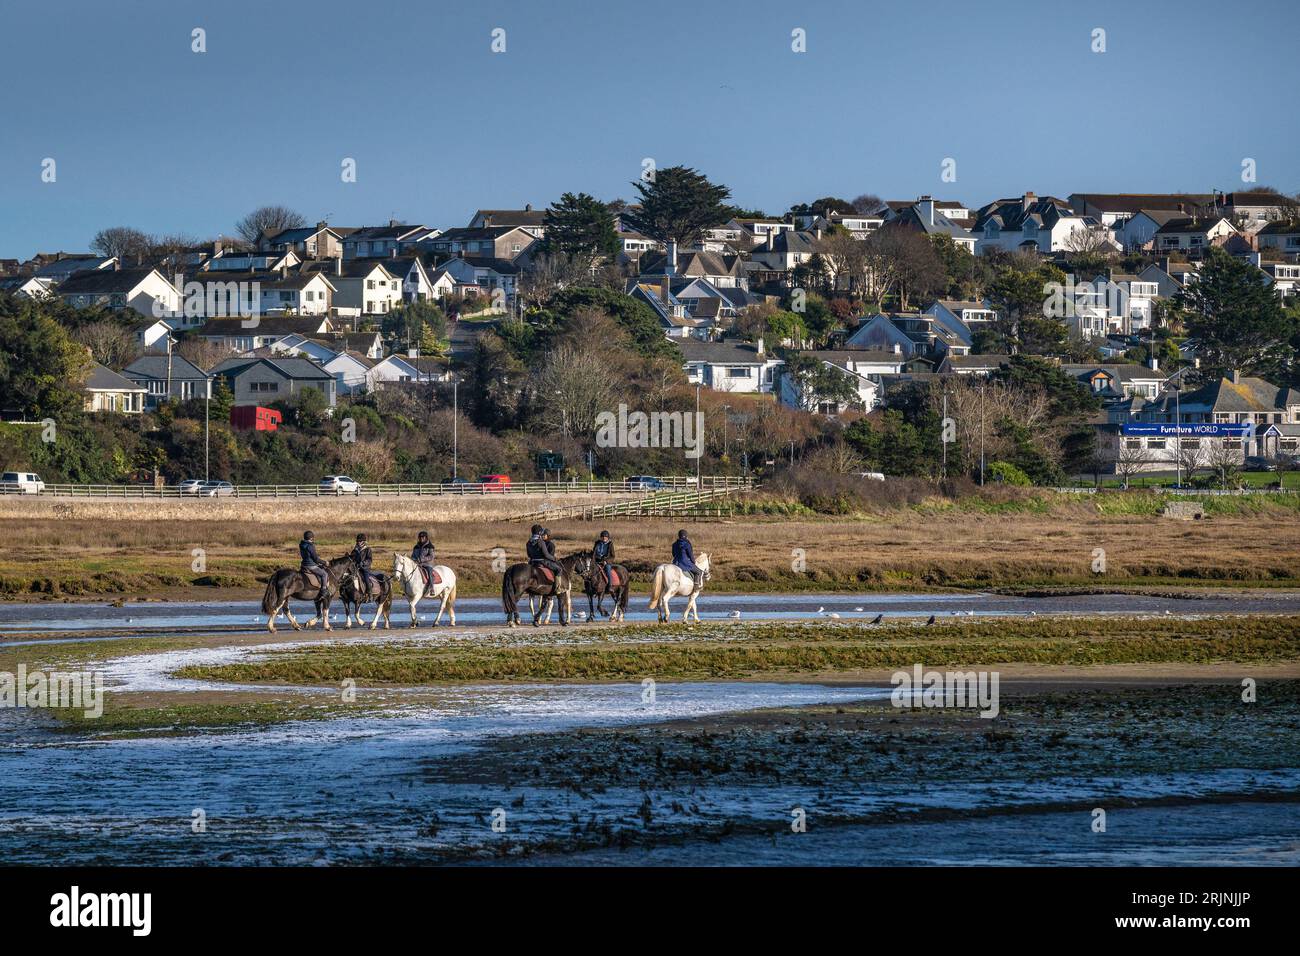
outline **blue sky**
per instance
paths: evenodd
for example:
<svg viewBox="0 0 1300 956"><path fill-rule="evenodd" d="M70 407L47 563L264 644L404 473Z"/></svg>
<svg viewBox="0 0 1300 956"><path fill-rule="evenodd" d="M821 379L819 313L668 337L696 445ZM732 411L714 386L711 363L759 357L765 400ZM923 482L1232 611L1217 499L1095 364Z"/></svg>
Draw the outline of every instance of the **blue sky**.
<svg viewBox="0 0 1300 956"><path fill-rule="evenodd" d="M1300 191L1300 129L1290 100L1300 85L1300 9L1285 0L1230 5L1202 0L1101 2L770 2L426 2L270 4L248 0L5 3L0 8L0 85L7 104L0 130L0 256L26 258L37 251L84 250L98 228L116 225L214 238L259 204L280 203L344 226L399 220L442 227L464 225L475 209L546 205L565 190L626 198L646 156L661 166L687 164L730 186L735 202L774 213L819 196L875 193L892 200L930 193L975 205L1028 190L1061 196L1077 191L1198 191L1241 188L1241 160L1255 159L1259 184ZM41 182L41 163L48 156L57 162L57 182ZM357 182L340 181L344 157L357 160ZM791 52L791 30L806 30L807 53ZM945 157L956 159L956 183L939 181ZM207 53L191 52L193 28L206 30ZM506 30L506 53L491 52L491 30ZM1091 52L1093 29L1106 30L1106 53Z"/></svg>

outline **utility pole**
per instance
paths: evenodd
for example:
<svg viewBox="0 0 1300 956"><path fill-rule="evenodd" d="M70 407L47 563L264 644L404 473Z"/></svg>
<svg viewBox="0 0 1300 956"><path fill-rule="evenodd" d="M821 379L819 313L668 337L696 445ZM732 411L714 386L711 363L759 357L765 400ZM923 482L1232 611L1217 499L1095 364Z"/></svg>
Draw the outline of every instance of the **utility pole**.
<svg viewBox="0 0 1300 956"><path fill-rule="evenodd" d="M723 408L724 451L724 458L727 457L728 451L728 435L727 428L730 405L724 403Z"/></svg>
<svg viewBox="0 0 1300 956"><path fill-rule="evenodd" d="M980 398L980 471L979 484L983 487L985 480L985 460L984 437L985 407L984 397L985 385L982 381L979 388Z"/></svg>
<svg viewBox="0 0 1300 956"><path fill-rule="evenodd" d="M700 394L701 384L697 382L696 399L697 447L698 453L696 457L696 475L697 479L696 488L700 489L701 465L704 449L704 439L703 428L699 427L702 423L700 411Z"/></svg>
<svg viewBox="0 0 1300 956"><path fill-rule="evenodd" d="M452 379L453 385L453 479L458 478L458 380L454 375Z"/></svg>
<svg viewBox="0 0 1300 956"><path fill-rule="evenodd" d="M1180 394L1181 390L1179 386L1175 384L1174 388L1176 409L1175 431L1176 431L1175 437L1176 445L1175 451L1176 461L1176 486L1181 488L1181 427L1180 404Z"/></svg>
<svg viewBox="0 0 1300 956"><path fill-rule="evenodd" d="M205 481L210 480L210 442L209 438L210 434L209 422L210 418L210 402L212 386L209 378L206 391L205 402L205 421L204 425L205 445Z"/></svg>
<svg viewBox="0 0 1300 956"><path fill-rule="evenodd" d="M941 444L942 448L942 476L945 480L947 476L947 422L948 418L947 413L947 401L948 393L945 391L942 396Z"/></svg>

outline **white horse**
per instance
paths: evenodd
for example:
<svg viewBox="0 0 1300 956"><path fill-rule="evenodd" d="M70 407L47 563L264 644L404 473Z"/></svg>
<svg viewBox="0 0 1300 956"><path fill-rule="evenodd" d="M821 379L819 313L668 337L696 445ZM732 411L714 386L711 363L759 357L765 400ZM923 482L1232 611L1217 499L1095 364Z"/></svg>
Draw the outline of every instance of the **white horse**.
<svg viewBox="0 0 1300 956"><path fill-rule="evenodd" d="M659 565L654 573L651 599L649 605L650 610L658 608L658 620L662 623L670 620L669 599L676 596L689 595L689 599L682 615L682 620L686 622L693 613L696 623L699 619L696 601L705 583L711 576L710 555L703 553L694 561L702 573L698 585L693 575L669 563Z"/></svg>
<svg viewBox="0 0 1300 956"><path fill-rule="evenodd" d="M427 595L423 574L415 562L403 554L395 553L393 567L395 577L401 582L409 604L411 616L411 627L416 627L418 623L416 608L419 601L426 596L434 599L442 598L433 626L437 627L445 610L449 612L450 626L455 626L456 575L449 567L435 564L434 569L440 580Z"/></svg>

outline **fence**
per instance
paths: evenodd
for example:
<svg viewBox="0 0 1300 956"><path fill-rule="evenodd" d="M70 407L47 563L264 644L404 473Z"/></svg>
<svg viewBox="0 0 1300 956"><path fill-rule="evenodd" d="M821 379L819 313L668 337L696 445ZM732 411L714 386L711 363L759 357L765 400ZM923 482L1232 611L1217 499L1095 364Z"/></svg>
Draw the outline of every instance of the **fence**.
<svg viewBox="0 0 1300 956"><path fill-rule="evenodd" d="M659 492L640 499L625 500L599 505L567 505L542 509L515 516L514 520L573 518L588 520L611 517L688 515L700 511L707 503L719 501L735 491L748 489L717 487L703 490L697 489L679 492Z"/></svg>
<svg viewBox="0 0 1300 956"><path fill-rule="evenodd" d="M313 485L266 485L234 486L215 495L210 492L183 491L177 486L155 487L151 485L95 485L47 484L41 494L47 496L123 499L178 498L286 498L468 496L504 495L626 494L651 490L623 481L518 482L505 485L487 483L399 484L362 485L356 492L340 492ZM667 476L659 479L667 489L720 490L742 490L754 487L754 479L728 476L701 476L698 480L693 476ZM20 489L12 488L10 493L18 493Z"/></svg>

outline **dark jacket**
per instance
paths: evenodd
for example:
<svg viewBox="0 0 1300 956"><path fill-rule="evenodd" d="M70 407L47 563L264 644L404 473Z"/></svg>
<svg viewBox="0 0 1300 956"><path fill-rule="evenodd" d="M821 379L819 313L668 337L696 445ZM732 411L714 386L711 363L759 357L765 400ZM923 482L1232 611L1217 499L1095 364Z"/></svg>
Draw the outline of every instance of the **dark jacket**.
<svg viewBox="0 0 1300 956"><path fill-rule="evenodd" d="M305 571L315 567L324 567L323 563L319 557L313 541L304 540L300 541L299 546L301 561L300 570Z"/></svg>
<svg viewBox="0 0 1300 956"><path fill-rule="evenodd" d="M673 564L685 571L693 573L699 570L695 563L692 546L688 539L683 538L675 541L672 546Z"/></svg>
<svg viewBox="0 0 1300 956"><path fill-rule="evenodd" d="M355 546L350 555L352 559L359 569L365 571L369 571L371 567L373 559L372 549L367 545L359 544Z"/></svg>
<svg viewBox="0 0 1300 956"><path fill-rule="evenodd" d="M598 562L611 562L615 560L615 551L612 539L607 542L597 539L593 546L593 557Z"/></svg>
<svg viewBox="0 0 1300 956"><path fill-rule="evenodd" d="M555 561L555 553L553 544L540 536L534 536L529 539L526 548L526 552L530 561Z"/></svg>
<svg viewBox="0 0 1300 956"><path fill-rule="evenodd" d="M418 565L425 565L432 566L435 558L435 550L433 544L430 542L423 544L417 543L413 549L411 555L411 559Z"/></svg>

